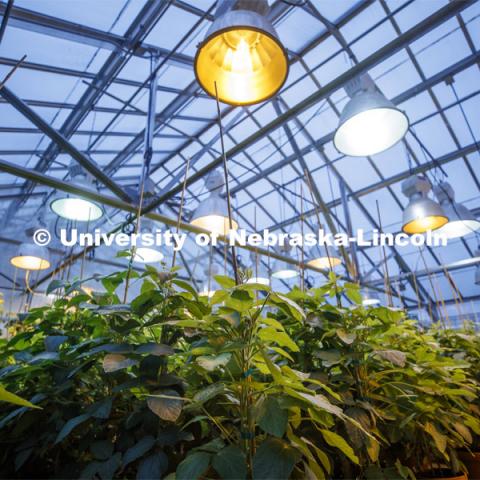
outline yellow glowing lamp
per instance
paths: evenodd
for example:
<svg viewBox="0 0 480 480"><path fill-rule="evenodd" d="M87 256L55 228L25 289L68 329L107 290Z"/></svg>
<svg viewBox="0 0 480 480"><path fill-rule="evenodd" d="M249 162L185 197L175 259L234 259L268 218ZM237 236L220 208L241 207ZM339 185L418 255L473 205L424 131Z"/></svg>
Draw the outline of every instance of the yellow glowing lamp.
<svg viewBox="0 0 480 480"><path fill-rule="evenodd" d="M232 227L230 230L230 223L228 213L228 206L226 198L222 194L224 183L224 179L223 175L219 170L215 170L206 178L205 183L206 188L210 191L210 195L205 199L200 202L193 214L190 223L195 226L216 234L223 235L227 235L229 231L238 229L238 223L232 218Z"/></svg>
<svg viewBox="0 0 480 480"><path fill-rule="evenodd" d="M36 245L36 244L24 242L19 247L15 255L10 260L11 264L17 268L28 270L33 270L35 271L48 269L50 265L49 253L47 248Z"/></svg>
<svg viewBox="0 0 480 480"><path fill-rule="evenodd" d="M438 229L448 223L448 218L440 204L431 199L427 195L431 188L430 184L425 178L418 176L413 176L406 180L402 184L402 191L409 199L409 203L403 213L402 230L408 234L421 234L429 231Z"/></svg>
<svg viewBox="0 0 480 480"><path fill-rule="evenodd" d="M269 8L267 0L220 0L214 20L203 42L199 45L194 64L196 78L204 90L211 96L215 96L215 81L217 85L219 101L233 105L248 105L261 102L274 96L284 83L287 77L289 67L287 53L279 40L272 24L266 17Z"/></svg>

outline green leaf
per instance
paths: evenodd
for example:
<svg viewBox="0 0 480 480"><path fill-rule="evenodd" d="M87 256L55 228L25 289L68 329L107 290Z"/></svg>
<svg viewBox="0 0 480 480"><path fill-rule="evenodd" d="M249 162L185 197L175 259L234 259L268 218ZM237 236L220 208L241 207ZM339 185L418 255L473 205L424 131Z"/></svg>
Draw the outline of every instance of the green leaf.
<svg viewBox="0 0 480 480"><path fill-rule="evenodd" d="M234 445L230 445L219 451L213 458L212 466L217 472L223 480L244 480L247 475L247 471L245 455L240 448Z"/></svg>
<svg viewBox="0 0 480 480"><path fill-rule="evenodd" d="M232 278L225 276L219 275L215 275L214 278L217 283L222 287L226 289L229 289L235 287L235 282Z"/></svg>
<svg viewBox="0 0 480 480"><path fill-rule="evenodd" d="M113 453L113 445L110 441L106 440L100 440L93 442L90 446L90 450L93 456L98 460L105 460L111 457Z"/></svg>
<svg viewBox="0 0 480 480"><path fill-rule="evenodd" d="M359 460L352 449L345 440L345 439L336 433L325 429L321 429L322 436L328 445L335 447L342 451L350 460L356 464L359 464Z"/></svg>
<svg viewBox="0 0 480 480"><path fill-rule="evenodd" d="M348 299L352 301L352 303L360 305L362 304L362 296L360 292L360 288L359 285L350 283L345 283L345 293L348 298Z"/></svg>
<svg viewBox="0 0 480 480"><path fill-rule="evenodd" d="M269 438L262 443L258 448L253 459L253 480L288 480L299 457L297 450L291 447L285 442L279 439L273 438Z"/></svg>
<svg viewBox="0 0 480 480"><path fill-rule="evenodd" d="M183 401L179 398L179 394L174 390L170 389L166 389L155 393L159 396L149 396L147 400L147 405L157 416L166 421L175 422L180 415L183 405Z"/></svg>
<svg viewBox="0 0 480 480"><path fill-rule="evenodd" d="M187 456L178 466L176 472L176 480L196 480L200 478L208 468L210 463L211 455L205 452L197 451Z"/></svg>
<svg viewBox="0 0 480 480"><path fill-rule="evenodd" d="M103 364L103 368L106 373L110 373L126 368L130 367L137 364L136 360L131 359L119 354L108 354L104 357Z"/></svg>
<svg viewBox="0 0 480 480"><path fill-rule="evenodd" d="M198 294L194 288L191 284L183 280L176 278L172 280L172 283L176 285L182 289L190 293L196 298L198 297Z"/></svg>
<svg viewBox="0 0 480 480"><path fill-rule="evenodd" d="M68 340L68 336L62 335L52 335L45 337L44 342L46 351L49 352L57 352L61 344Z"/></svg>
<svg viewBox="0 0 480 480"><path fill-rule="evenodd" d="M285 433L288 421L288 414L287 410L281 408L276 398L269 396L263 403L261 410L261 415L258 423L261 429L265 432L277 437L281 438Z"/></svg>
<svg viewBox="0 0 480 480"><path fill-rule="evenodd" d="M13 404L31 408L39 409L41 408L26 400L12 393L7 391L4 387L0 385L0 401L2 401Z"/></svg>
<svg viewBox="0 0 480 480"><path fill-rule="evenodd" d="M57 444L64 440L71 432L75 428L90 418L90 414L82 414L78 416L73 418L72 418L66 422L60 431L54 443Z"/></svg>
<svg viewBox="0 0 480 480"><path fill-rule="evenodd" d="M208 371L212 371L221 366L224 366L230 361L231 355L230 353L223 353L216 356L201 356L197 357L196 362L203 368Z"/></svg>
<svg viewBox="0 0 480 480"><path fill-rule="evenodd" d="M277 343L280 347L286 347L295 352L299 352L299 348L296 344L290 337L288 334L282 331L278 331L273 327L269 326L261 329L258 334L259 338L264 341L269 342L273 342Z"/></svg>
<svg viewBox="0 0 480 480"><path fill-rule="evenodd" d="M152 342L141 345L135 349L135 353L148 353L157 356L165 356L172 355L175 353L172 347L163 344L159 344Z"/></svg>
<svg viewBox="0 0 480 480"><path fill-rule="evenodd" d="M160 453L155 453L143 459L140 463L137 471L136 480L145 480L160 479L165 472L167 471L168 467L168 457L162 452L158 452Z"/></svg>
<svg viewBox="0 0 480 480"><path fill-rule="evenodd" d="M97 403L92 406L91 412L91 416L95 418L102 419L108 419L110 415L111 410L113 401L111 398L108 398L103 401Z"/></svg>
<svg viewBox="0 0 480 480"><path fill-rule="evenodd" d="M196 392L193 397L193 401L197 403L204 403L220 394L224 392L226 386L222 383L216 383L208 386Z"/></svg>
<svg viewBox="0 0 480 480"><path fill-rule="evenodd" d="M46 295L48 295L53 292L66 286L66 283L61 280L56 279L49 283L49 284L46 290Z"/></svg>
<svg viewBox="0 0 480 480"><path fill-rule="evenodd" d="M427 422L424 426L425 431L432 437L438 450L443 453L445 452L447 445L447 437L438 431L434 424L430 423L432 422Z"/></svg>
<svg viewBox="0 0 480 480"><path fill-rule="evenodd" d="M379 351L375 351L374 353L384 359L389 361L393 364L400 367L405 367L406 363L406 359L407 357L405 353L401 351L397 350L383 350Z"/></svg>
<svg viewBox="0 0 480 480"><path fill-rule="evenodd" d="M336 331L337 335L344 343L348 345L352 344L355 340L356 338L356 334L352 332L348 333L345 329L337 329Z"/></svg>
<svg viewBox="0 0 480 480"><path fill-rule="evenodd" d="M126 467L130 463L136 460L141 457L151 449L155 445L156 441L154 437L150 435L144 437L140 440L134 445L132 447L128 448L123 457L123 467Z"/></svg>
<svg viewBox="0 0 480 480"><path fill-rule="evenodd" d="M287 297L281 294L277 293L270 293L270 301L290 315L295 319L299 321L305 320L305 314L302 308L298 304Z"/></svg>

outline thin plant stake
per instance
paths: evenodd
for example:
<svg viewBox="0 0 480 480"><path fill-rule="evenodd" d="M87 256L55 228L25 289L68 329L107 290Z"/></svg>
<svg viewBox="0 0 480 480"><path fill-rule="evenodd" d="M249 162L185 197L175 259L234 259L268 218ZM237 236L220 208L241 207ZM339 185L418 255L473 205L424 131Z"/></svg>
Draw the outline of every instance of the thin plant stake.
<svg viewBox="0 0 480 480"><path fill-rule="evenodd" d="M184 200L186 188L186 182L188 177L190 162L190 157L188 157L187 162L184 178L182 191L181 196L179 211L176 228L176 233L178 234L183 212ZM176 250L174 249L173 253L172 264L172 269L175 265L176 259Z"/></svg>
<svg viewBox="0 0 480 480"><path fill-rule="evenodd" d="M230 230L234 229L233 228L231 202L229 184L227 164L227 160L225 150L224 140L223 129L221 118L221 114L220 105L218 94L217 83L214 81L217 110L219 130L220 130L220 136L222 153L224 174L225 180L227 205L228 209L229 225ZM234 273L235 282L238 286L239 282L239 278L236 255L235 246L233 245L231 246L232 254L232 262Z"/></svg>

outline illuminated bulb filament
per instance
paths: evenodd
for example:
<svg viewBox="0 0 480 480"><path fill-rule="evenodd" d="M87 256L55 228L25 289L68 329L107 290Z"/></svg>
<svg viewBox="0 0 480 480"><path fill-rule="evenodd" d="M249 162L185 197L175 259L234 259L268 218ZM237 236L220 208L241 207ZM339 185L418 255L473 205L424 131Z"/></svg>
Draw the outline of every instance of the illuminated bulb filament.
<svg viewBox="0 0 480 480"><path fill-rule="evenodd" d="M233 50L232 59L232 71L239 74L247 74L253 72L252 58L249 46L246 41L242 38L240 38L237 48Z"/></svg>

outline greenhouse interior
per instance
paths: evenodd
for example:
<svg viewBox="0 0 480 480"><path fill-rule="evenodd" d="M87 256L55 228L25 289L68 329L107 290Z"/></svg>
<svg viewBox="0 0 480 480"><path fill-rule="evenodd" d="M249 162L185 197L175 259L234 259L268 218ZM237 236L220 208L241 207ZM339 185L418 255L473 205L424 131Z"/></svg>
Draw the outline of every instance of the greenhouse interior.
<svg viewBox="0 0 480 480"><path fill-rule="evenodd" d="M277 480L480 479L480 0L0 0L0 479Z"/></svg>

